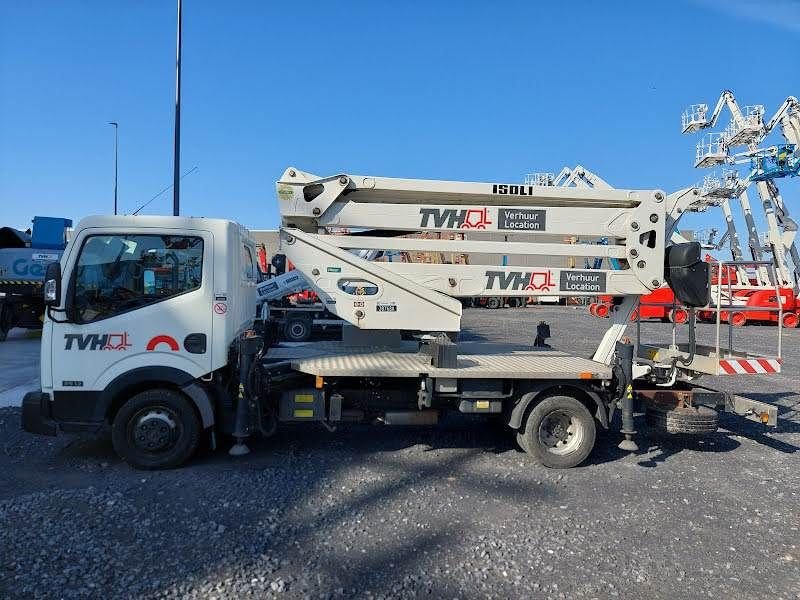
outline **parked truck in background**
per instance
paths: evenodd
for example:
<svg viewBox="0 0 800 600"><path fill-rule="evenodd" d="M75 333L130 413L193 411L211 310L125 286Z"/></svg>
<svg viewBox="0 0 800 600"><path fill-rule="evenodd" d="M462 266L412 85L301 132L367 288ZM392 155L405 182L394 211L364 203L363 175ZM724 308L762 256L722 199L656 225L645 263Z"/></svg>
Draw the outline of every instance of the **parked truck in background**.
<svg viewBox="0 0 800 600"><path fill-rule="evenodd" d="M36 216L33 221L31 230L25 232L9 227L0 227L0 342L5 341L10 330L15 327L34 329L42 327L44 312L42 289L46 265L59 260L67 242L67 234L72 225L70 219Z"/></svg>

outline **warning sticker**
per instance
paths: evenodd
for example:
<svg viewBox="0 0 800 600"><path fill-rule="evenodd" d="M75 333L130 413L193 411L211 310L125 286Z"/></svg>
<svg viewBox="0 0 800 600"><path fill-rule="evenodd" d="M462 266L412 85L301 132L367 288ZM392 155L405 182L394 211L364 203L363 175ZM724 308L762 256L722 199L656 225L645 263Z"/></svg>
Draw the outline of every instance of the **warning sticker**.
<svg viewBox="0 0 800 600"><path fill-rule="evenodd" d="M216 314L221 315L225 314L227 311L227 303L223 302L216 302L214 305L213 309Z"/></svg>

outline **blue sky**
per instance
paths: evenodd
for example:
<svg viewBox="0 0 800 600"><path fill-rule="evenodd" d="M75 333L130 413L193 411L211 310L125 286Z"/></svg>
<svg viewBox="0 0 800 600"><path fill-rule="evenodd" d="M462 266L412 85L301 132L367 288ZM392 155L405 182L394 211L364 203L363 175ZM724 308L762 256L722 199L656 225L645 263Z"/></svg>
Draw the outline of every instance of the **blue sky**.
<svg viewBox="0 0 800 600"><path fill-rule="evenodd" d="M731 88L742 104L763 103L770 115L788 94L800 95L800 75L795 67L800 33L800 0L745 2L740 0L561 2L228 2L184 0L182 171L198 168L182 182L182 213L235 219L254 229L277 226L274 180L290 165L322 175L344 172L387 176L515 182L531 171L559 171L562 166L583 164L617 187L676 189L699 181L704 173L692 168L696 138L680 135L680 114L687 104L702 101L713 105L722 89ZM120 122L120 211L132 211L172 181L175 7L172 1L63 2L6 0L0 4L0 225L26 226L35 214L77 218L113 210L113 130L106 122ZM147 213L171 214L170 191L149 205ZM799 183L781 182L785 199L793 205ZM721 222L720 214L704 215L702 223Z"/></svg>

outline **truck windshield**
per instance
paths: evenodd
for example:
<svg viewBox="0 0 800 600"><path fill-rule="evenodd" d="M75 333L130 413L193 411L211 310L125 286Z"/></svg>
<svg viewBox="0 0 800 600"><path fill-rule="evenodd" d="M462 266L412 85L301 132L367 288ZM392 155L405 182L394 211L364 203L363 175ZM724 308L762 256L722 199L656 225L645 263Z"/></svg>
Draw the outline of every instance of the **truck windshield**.
<svg viewBox="0 0 800 600"><path fill-rule="evenodd" d="M84 323L100 320L197 289L201 286L202 274L203 242L200 237L163 235L99 235L87 237L82 247L76 268L72 287L73 305L77 319Z"/></svg>

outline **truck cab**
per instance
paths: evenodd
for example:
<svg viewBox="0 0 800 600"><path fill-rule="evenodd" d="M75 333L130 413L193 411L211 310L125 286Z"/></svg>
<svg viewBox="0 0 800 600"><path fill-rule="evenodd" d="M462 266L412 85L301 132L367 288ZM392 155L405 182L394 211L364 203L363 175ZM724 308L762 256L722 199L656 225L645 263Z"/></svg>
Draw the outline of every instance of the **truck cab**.
<svg viewBox="0 0 800 600"><path fill-rule="evenodd" d="M48 307L43 329L41 349L41 389L27 394L23 401L23 428L32 432L54 434L58 431L96 431L110 427L115 448L122 456L145 467L149 464L161 467L182 462L193 451L203 431L214 427L215 388L230 360L231 343L254 322L258 277L255 243L246 229L234 222L216 219L149 216L88 217L80 222L59 263L50 264L45 280L45 297Z"/></svg>

